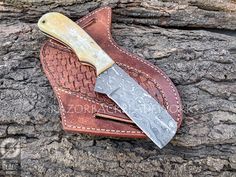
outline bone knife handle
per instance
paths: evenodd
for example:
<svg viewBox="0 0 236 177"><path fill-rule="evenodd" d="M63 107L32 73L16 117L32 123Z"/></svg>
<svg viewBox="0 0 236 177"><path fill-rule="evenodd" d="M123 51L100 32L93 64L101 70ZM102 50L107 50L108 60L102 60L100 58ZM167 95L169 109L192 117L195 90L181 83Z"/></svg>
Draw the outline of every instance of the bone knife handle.
<svg viewBox="0 0 236 177"><path fill-rule="evenodd" d="M55 12L51 12L44 15L39 19L38 24L39 29L51 37L64 43L70 47L75 53L81 62L87 63L93 65L96 69L97 75L98 75L109 68L114 64L114 62L101 48L85 31L74 22L70 19L62 14Z"/></svg>

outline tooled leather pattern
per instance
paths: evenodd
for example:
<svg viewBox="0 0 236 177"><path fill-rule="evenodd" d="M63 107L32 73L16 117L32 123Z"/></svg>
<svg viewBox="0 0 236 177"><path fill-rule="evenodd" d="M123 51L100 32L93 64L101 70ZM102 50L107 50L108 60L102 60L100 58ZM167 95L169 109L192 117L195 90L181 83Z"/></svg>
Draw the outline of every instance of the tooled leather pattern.
<svg viewBox="0 0 236 177"><path fill-rule="evenodd" d="M104 104L108 106L113 107L121 111L119 107L117 107L115 103L105 95L98 93L94 92L94 88L96 79L96 73L94 68L90 66L84 65L82 64L71 50L64 46L52 40L48 45L48 47L45 47L44 54L45 59L44 61L47 68L57 86L74 93L79 94L83 96L96 101ZM154 82L144 74L142 72L133 69L125 65L126 64L116 63L121 67L145 89L147 90L149 94L153 96L161 105L165 105L165 102L158 88Z"/></svg>
<svg viewBox="0 0 236 177"><path fill-rule="evenodd" d="M41 50L41 61L45 72L55 92L58 99L61 111L63 129L70 131L74 131L83 133L86 132L94 133L100 135L134 137L146 137L135 125L129 123L133 122L124 114L115 110L121 111L112 101L102 94L98 94L93 91L95 80L95 71L92 67L82 65L77 58L69 48L53 40L48 40ZM116 63L125 70L158 101L167 108L171 105L177 106L178 112L173 114L173 118L177 121L179 126L180 126L182 118L181 115L181 103L177 92L168 77L157 68L118 47L111 38L109 29L111 20L111 9L107 7L103 7L91 13L79 20L79 24L87 30L90 29L94 35L94 29L99 29L95 35L95 37L106 49L110 46L110 51L118 52L118 56L116 56L112 59L116 60L122 56L120 61L121 63ZM80 115L76 114L70 115L66 113L66 107L69 103L70 102L77 104L87 104L91 106L97 105L98 109L104 106L109 107L109 111L101 112L97 110L98 115L107 118L102 120L95 119L97 114L92 114ZM142 66L140 67L136 67L131 64L132 60L136 61L137 66ZM150 73L155 70L153 78ZM126 57L131 60L122 60ZM108 42L108 44L104 44L104 40ZM104 25L106 25L104 30Z"/></svg>

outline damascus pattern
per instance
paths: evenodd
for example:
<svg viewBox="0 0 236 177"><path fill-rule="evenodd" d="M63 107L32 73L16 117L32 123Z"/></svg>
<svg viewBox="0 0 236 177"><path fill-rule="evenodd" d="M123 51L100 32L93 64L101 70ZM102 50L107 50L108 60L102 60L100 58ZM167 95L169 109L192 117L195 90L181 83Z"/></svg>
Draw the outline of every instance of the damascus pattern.
<svg viewBox="0 0 236 177"><path fill-rule="evenodd" d="M127 115L159 148L163 148L174 136L177 130L177 123L165 109L146 91L132 78L128 75L125 71L115 64L108 69L98 76L96 81L95 90L97 92L105 94L115 102Z"/></svg>

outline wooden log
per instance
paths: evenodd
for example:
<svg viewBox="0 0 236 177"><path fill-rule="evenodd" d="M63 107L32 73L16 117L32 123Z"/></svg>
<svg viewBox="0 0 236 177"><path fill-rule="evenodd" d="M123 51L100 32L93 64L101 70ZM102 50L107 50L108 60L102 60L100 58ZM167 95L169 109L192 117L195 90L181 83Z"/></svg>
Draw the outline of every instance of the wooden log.
<svg viewBox="0 0 236 177"><path fill-rule="evenodd" d="M235 0L217 0L199 1L185 0L181 1L171 0L156 1L124 0L89 1L82 0L78 1L72 0L65 1L5 0L0 3L0 107L0 143L11 137L21 141L20 170L22 176L111 176L179 176L183 177L196 176L220 176L227 177L236 175L236 57L236 5ZM77 134L69 134L64 132L61 127L58 105L49 83L42 70L39 60L39 51L42 43L46 38L39 30L36 24L41 15L50 11L60 12L76 20L94 9L106 5L111 6L113 10L112 34L115 39L122 47L145 58L161 68L168 74L179 90L184 106L184 116L183 125L172 142L161 151L152 142L145 140L130 140L93 137ZM1 173L5 173L2 166Z"/></svg>

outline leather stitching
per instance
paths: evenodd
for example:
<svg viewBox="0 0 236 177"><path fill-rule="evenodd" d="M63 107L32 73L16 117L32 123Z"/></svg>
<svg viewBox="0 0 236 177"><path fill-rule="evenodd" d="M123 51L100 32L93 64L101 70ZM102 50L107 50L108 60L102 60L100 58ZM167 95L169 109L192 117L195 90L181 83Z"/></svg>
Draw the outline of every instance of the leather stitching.
<svg viewBox="0 0 236 177"><path fill-rule="evenodd" d="M164 76L166 75L164 74L159 70L158 70L152 65L141 58L140 58L133 54L131 54L124 49L119 46L113 42L110 31L109 26L111 22L111 11L108 11L108 15L107 30L108 37L113 46L115 47L120 51L131 57L133 57L145 64L149 66L155 70L164 77L164 78L169 84L172 89L173 92L175 96L176 102L178 106L177 122L178 121L180 120L180 106L176 92L171 82L168 78L168 77ZM160 92L161 90L164 98L164 93L161 89ZM82 21L84 20L83 18L80 20L78 21ZM105 7L104 9L108 8L109 7ZM156 81L155 82L156 84ZM167 103L168 105L168 102Z"/></svg>
<svg viewBox="0 0 236 177"><path fill-rule="evenodd" d="M76 94L75 94L70 91L65 90L61 88L58 88L58 90L68 94L71 95L73 95L82 99L86 101L88 101L101 106L104 107L114 110L115 110L114 108L101 103L99 103L93 100L83 96ZM115 111L119 111L121 113L123 112L119 110L117 110Z"/></svg>
<svg viewBox="0 0 236 177"><path fill-rule="evenodd" d="M178 110L177 121L181 120L180 119L180 106L176 92L172 84L168 78L159 70L158 70L153 66L144 60L138 57L133 54L131 54L113 42L110 32L109 27L111 20L111 11L108 11L107 31L108 38L112 45L116 48L121 52L131 57L136 58L136 59L152 68L164 77L164 78L169 84L175 96L176 102L178 106ZM78 126L68 125L66 121L65 110L61 100L60 91L64 92L68 94L73 94L73 93L56 87L55 90L57 94L59 99L59 103L62 111L62 119L64 123L65 126L76 129L82 129L98 131L107 132L125 133L138 134L145 134L141 131L131 131L121 130L103 129L99 129L91 127L84 127ZM79 22L81 22L88 18L96 13L105 9L109 9L109 7L104 7L99 9L80 19ZM157 83L155 79L154 81L160 91L163 95L163 97L168 107L168 100L167 102L165 95L164 97L164 93L160 87ZM90 101L96 104L99 104L103 106L106 106L89 99L76 95L76 97L79 97L88 101ZM141 71L138 71L144 74L149 77L149 75L148 74ZM123 64L121 64L136 70L138 70L134 68ZM51 39L50 42L52 42L53 43Z"/></svg>
<svg viewBox="0 0 236 177"><path fill-rule="evenodd" d="M71 93L56 87L55 90L58 96L59 100L59 102L61 109L64 125L70 128L77 129L91 130L96 131L109 132L124 133L139 134L145 134L141 131L135 131L121 130L105 129L101 129L90 127L86 127L78 126L68 125L65 118L65 111L64 107L62 103L62 98L61 100L60 92L58 91L62 91L66 93L71 94ZM76 95L77 97L79 96L77 95Z"/></svg>
<svg viewBox="0 0 236 177"><path fill-rule="evenodd" d="M181 120L180 119L180 103L179 103L177 95L175 90L170 80L159 70L158 70L152 65L141 58L140 58L133 54L131 54L124 49L119 46L113 42L113 39L112 39L109 27L111 22L111 11L108 11L107 29L107 32L108 38L112 45L116 48L121 52L131 57L135 58L143 63L147 65L155 70L164 77L164 78L169 84L172 89L173 92L175 96L176 102L178 106L178 110L177 121ZM79 22L81 22L98 12L104 9L109 9L109 7L104 7L100 9L99 9L84 17L79 20ZM164 92L162 90L162 94L164 95ZM162 97L166 98L164 96ZM146 72L145 74L147 75ZM156 81L155 82L156 84ZM167 103L168 105L168 102Z"/></svg>
<svg viewBox="0 0 236 177"><path fill-rule="evenodd" d="M151 78L150 77L147 73L145 73L142 71L135 68L119 62L115 62L120 66L123 66L127 68L131 69L139 73L141 73L147 77L147 78ZM167 98L166 100L165 94L158 83L153 80L150 81L153 82L160 92L161 93L164 100L164 104L165 102L168 108L169 105ZM50 38L50 44L51 42L54 46L65 49L69 52L71 52L71 49L65 46L59 45L61 44L56 43L52 40ZM95 101L85 96L82 96L80 93L80 98L93 103L100 104L102 106L104 105L99 103L98 103ZM67 89L62 89L69 94L73 94L75 95L77 94L72 92L65 90ZM121 109L115 105L114 106L116 109L117 110L121 113L122 113L122 111L118 109ZM106 106L110 109L114 110L115 109L109 106ZM98 101L96 98L94 99ZM59 83L56 84L60 85Z"/></svg>
<svg viewBox="0 0 236 177"><path fill-rule="evenodd" d="M113 110L119 111L121 114L122 112L119 107L115 105L112 107L105 105L104 105L101 103L99 103L99 100L97 98L91 99L89 97L81 95L81 93L77 96L78 92L77 94L76 91L69 91L66 89L62 89L61 87L61 91L62 91L68 94L75 95L76 97L80 97L81 99L92 102L92 103L102 105L100 106L104 106L110 109ZM135 68L119 62L115 62L120 66L123 66L129 69L133 70L138 73L141 73L147 77L147 79L151 77L150 76L142 71ZM153 82L160 92L167 106L168 106L168 101L165 96L163 91L160 87L160 85L156 82L152 80L149 81ZM61 44L56 43L52 40L50 40L50 44L51 43L57 47L57 48L61 48L65 49L69 52L71 52L71 51L68 47L60 45ZM49 74L53 77L53 76L49 71ZM58 82L57 85L61 86ZM45 64L47 65L46 61ZM47 69L49 70L49 68Z"/></svg>

